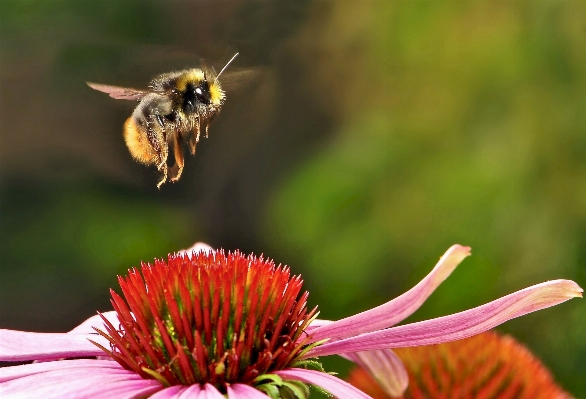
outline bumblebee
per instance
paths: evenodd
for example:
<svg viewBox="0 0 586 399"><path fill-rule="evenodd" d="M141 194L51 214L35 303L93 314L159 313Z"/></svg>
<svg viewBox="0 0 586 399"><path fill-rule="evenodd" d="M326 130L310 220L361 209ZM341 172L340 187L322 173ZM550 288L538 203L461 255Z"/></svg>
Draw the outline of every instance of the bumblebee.
<svg viewBox="0 0 586 399"><path fill-rule="evenodd" d="M156 186L160 188L166 181L177 182L181 176L184 166L183 144L187 144L193 156L202 132L207 139L209 126L220 111L225 101L225 94L218 79L227 66L237 57L237 52L217 75L213 69L205 68L196 68L162 74L154 78L148 85L148 91L86 82L88 86L98 91L106 93L112 98L139 101L138 105L124 124L123 131L124 140L131 155L137 161L146 165L155 165L163 176ZM170 167L168 161L170 151L173 151L175 164Z"/></svg>

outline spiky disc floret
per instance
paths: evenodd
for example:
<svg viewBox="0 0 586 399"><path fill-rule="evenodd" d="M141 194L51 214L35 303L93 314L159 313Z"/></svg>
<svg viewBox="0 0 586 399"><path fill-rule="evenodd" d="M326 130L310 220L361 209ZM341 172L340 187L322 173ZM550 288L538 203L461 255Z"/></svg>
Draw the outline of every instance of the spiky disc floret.
<svg viewBox="0 0 586 399"><path fill-rule="evenodd" d="M251 255L245 256L238 252L226 254L222 251L194 253L191 258L183 255L170 255L167 262L159 260L141 266L142 275L137 268L130 269L127 277L118 277L124 298L112 291L112 303L120 321L120 326L114 326L104 319L106 331L97 331L111 342L111 348L107 352L126 369L133 370L145 378L157 379L166 386L210 383L224 393L229 383L246 383L254 386L256 377L292 366L298 361L306 346L302 334L316 314L316 309L308 312L306 307L308 292L301 293L302 281L299 276L292 276L288 267L275 265L272 261Z"/></svg>

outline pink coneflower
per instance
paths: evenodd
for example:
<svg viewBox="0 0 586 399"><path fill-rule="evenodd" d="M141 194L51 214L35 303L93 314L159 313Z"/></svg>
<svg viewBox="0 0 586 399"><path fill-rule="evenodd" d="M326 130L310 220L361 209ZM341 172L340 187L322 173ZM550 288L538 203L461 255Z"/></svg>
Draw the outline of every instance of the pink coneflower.
<svg viewBox="0 0 586 399"><path fill-rule="evenodd" d="M568 399L572 397L556 384L550 372L529 350L509 335L502 336L493 331L488 331L475 336L462 340L436 345L404 348L400 348L395 351L406 367L409 377L409 386L400 399L423 399L427 398L446 399L454 398L467 399ZM347 380L353 385L376 399L391 399L396 397L386 392L371 375L361 368L354 368Z"/></svg>
<svg viewBox="0 0 586 399"><path fill-rule="evenodd" d="M512 318L558 304L581 294L581 288L572 281L560 280L538 284L470 310L444 317L396 327L391 327L415 311L433 291L470 252L468 247L456 245L449 249L429 275L410 291L374 309L334 322L315 319L317 312L306 308L308 293L301 290L302 282L299 276L291 276L288 268L259 257L196 248L191 254L170 255L167 262L160 260L129 271L128 276L119 278L123 297L112 291L114 311L92 317L69 333L53 334L0 330L0 361L38 361L33 363L0 369L0 397L5 398L23 397L64 398L223 398L308 398L310 385L341 398L370 398L366 394L323 370L317 360L321 355L343 355L371 370L384 370L392 374L390 385L402 391L409 380L401 362L389 348L424 345L458 340L487 330Z"/></svg>

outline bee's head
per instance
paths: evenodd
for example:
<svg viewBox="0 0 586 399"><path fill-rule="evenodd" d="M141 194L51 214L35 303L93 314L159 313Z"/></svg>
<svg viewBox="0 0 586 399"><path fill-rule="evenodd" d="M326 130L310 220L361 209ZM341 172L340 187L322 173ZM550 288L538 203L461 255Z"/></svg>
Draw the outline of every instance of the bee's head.
<svg viewBox="0 0 586 399"><path fill-rule="evenodd" d="M205 73L202 73L201 70L195 70L191 77L183 84L183 107L185 112L198 112L200 107L215 106L220 106L223 104L225 96L218 82L213 80L211 81L206 79Z"/></svg>
<svg viewBox="0 0 586 399"><path fill-rule="evenodd" d="M217 106L221 106L225 99L225 94L221 87L220 83L218 79L230 64L238 55L237 52L225 65L217 75L212 67L211 72L204 72L204 80L209 93L209 104Z"/></svg>

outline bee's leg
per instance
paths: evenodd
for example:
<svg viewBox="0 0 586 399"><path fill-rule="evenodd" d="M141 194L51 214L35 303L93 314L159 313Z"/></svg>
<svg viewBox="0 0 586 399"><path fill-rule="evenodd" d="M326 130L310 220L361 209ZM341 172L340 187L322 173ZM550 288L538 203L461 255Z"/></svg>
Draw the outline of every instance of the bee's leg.
<svg viewBox="0 0 586 399"><path fill-rule="evenodd" d="M166 182L167 178L167 166L165 163L163 170L163 175L161 179L157 184L157 188L160 189L162 185ZM158 169L161 170L161 168Z"/></svg>
<svg viewBox="0 0 586 399"><path fill-rule="evenodd" d="M157 186L158 189L166 182L168 174L167 155L167 151L165 148L164 154L165 155L161 157L160 162L157 166L157 169L163 173L163 175Z"/></svg>
<svg viewBox="0 0 586 399"><path fill-rule="evenodd" d="M151 115L148 125L149 129L148 129L150 137L149 138L158 155L158 160L157 169L163 173L163 175L157 186L160 190L161 185L164 184L167 179L168 171L167 161L168 155L168 145L166 139L165 125L163 119L160 115Z"/></svg>
<svg viewBox="0 0 586 399"><path fill-rule="evenodd" d="M218 113L214 114L213 114L206 119L205 122L205 137L207 140L208 136L209 127L215 118L215 117L217 114Z"/></svg>
<svg viewBox="0 0 586 399"><path fill-rule="evenodd" d="M195 119L194 127L189 139L189 145L190 151L192 155L195 155L196 151L196 147L199 141L200 136L201 126L199 117Z"/></svg>
<svg viewBox="0 0 586 399"><path fill-rule="evenodd" d="M181 176L182 172L184 168L184 161L183 150L181 144L181 136L177 133L173 135L173 142L174 150L175 164L171 170L171 174L170 181L174 182L178 181Z"/></svg>
<svg viewBox="0 0 586 399"><path fill-rule="evenodd" d="M206 140L208 138L208 134L209 128L210 123L205 123L205 136Z"/></svg>

